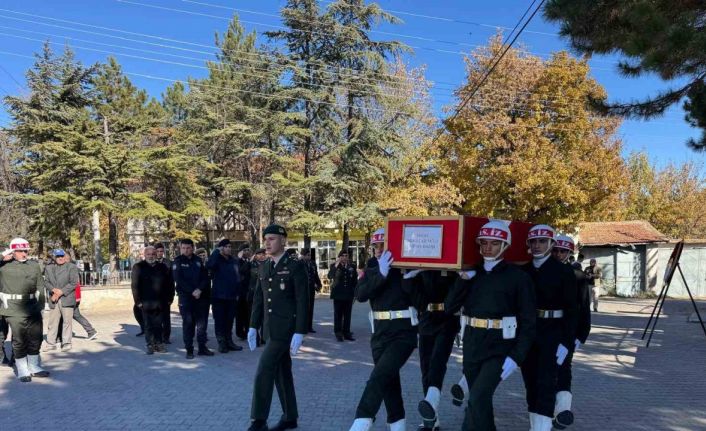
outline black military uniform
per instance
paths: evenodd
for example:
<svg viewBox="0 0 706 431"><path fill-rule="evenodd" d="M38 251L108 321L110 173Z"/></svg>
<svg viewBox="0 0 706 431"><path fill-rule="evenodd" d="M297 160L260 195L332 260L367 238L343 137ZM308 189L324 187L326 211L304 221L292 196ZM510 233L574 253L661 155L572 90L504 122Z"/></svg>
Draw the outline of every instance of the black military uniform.
<svg viewBox="0 0 706 431"><path fill-rule="evenodd" d="M248 309L248 315L252 317L253 309L254 295L258 279L259 267L263 263L259 262L253 255L253 259L249 262L250 268L250 275L248 291L247 295ZM254 328L258 331L257 338L257 346L264 342L261 331L262 327ZM255 255L262 253L263 255L266 251L262 248L256 251Z"/></svg>
<svg viewBox="0 0 706 431"><path fill-rule="evenodd" d="M406 419L400 378L400 371L417 345L417 329L412 319L396 317L397 312L404 313L417 312L409 309L413 304L410 291L402 284L402 272L396 268L390 268L386 277L380 273L378 259L373 257L368 262L363 277L359 280L357 300L361 302L370 301L372 311L374 331L371 340L372 357L375 365L367 382L356 411L356 419L361 418L374 419L383 401L386 408L388 425Z"/></svg>
<svg viewBox="0 0 706 431"><path fill-rule="evenodd" d="M0 314L0 361L3 364L9 365L11 361L5 349L4 343L5 343L9 331L9 327L6 318Z"/></svg>
<svg viewBox="0 0 706 431"><path fill-rule="evenodd" d="M518 365L523 364L535 336L535 321L536 311L532 281L519 267L501 260L488 272L481 266L476 268L476 275L470 280L458 279L445 302L446 314L454 314L463 307L464 324L463 347L463 371L469 386L468 403L462 430L467 431L495 431L492 399L494 392L501 380L502 369L505 358L509 357ZM515 338L504 339L501 323L502 317L516 317L517 327Z"/></svg>
<svg viewBox="0 0 706 431"><path fill-rule="evenodd" d="M172 264L173 278L176 284L176 291L178 295L180 313L182 317L183 338L188 358L193 357L193 341L195 331L199 349L199 354L209 356L213 353L206 347L207 337L207 327L210 304L210 285L206 268L201 259L195 253L189 257L181 255L175 258ZM202 292L197 300L192 294L197 288Z"/></svg>
<svg viewBox="0 0 706 431"><path fill-rule="evenodd" d="M31 260L22 261L14 260L0 262L0 292L3 298L2 305L0 305L0 315L5 318L12 333L12 346L20 380L24 382L31 381L31 377L45 377L50 374L44 370L39 371L39 354L43 337L42 311L45 302L44 283L42 271L38 262ZM21 369L28 370L27 375L22 375Z"/></svg>
<svg viewBox="0 0 706 431"><path fill-rule="evenodd" d="M578 313L578 319L576 331L576 340L582 344L585 344L591 329L591 302L589 285L584 273L580 268L572 267L576 279L577 289ZM569 353L564 362L559 369L557 388L557 398L561 397L561 392L566 392L571 393L572 373L572 362L576 344L572 343L569 347ZM573 413L568 410L555 411L555 418L553 422L553 426L558 429L564 429L564 427L573 423Z"/></svg>
<svg viewBox="0 0 706 431"><path fill-rule="evenodd" d="M163 340L165 344L171 344L171 306L174 298L176 294L173 279L171 285L169 288L169 294L172 298L161 312L161 320L162 332ZM157 262L164 264L171 272L172 262L165 257L161 259L157 259Z"/></svg>
<svg viewBox="0 0 706 431"><path fill-rule="evenodd" d="M163 314L174 298L173 280L169 268L162 263L158 262L151 264L146 261L140 261L132 267L131 286L134 300L142 312L145 325L145 335L148 355L156 351L162 353L167 352L164 347L165 337L162 324Z"/></svg>
<svg viewBox="0 0 706 431"><path fill-rule="evenodd" d="M459 276L454 272L431 271L427 270L404 282L414 284L415 307L419 310L419 355L423 389L423 393L426 397L430 387L435 391L441 391L446 372L448 360L453 349L453 344L460 328L459 317L452 314L445 313L445 301L449 291ZM435 407L428 400L422 400L419 405L419 410L424 420L425 428L433 428L436 421Z"/></svg>
<svg viewBox="0 0 706 431"><path fill-rule="evenodd" d="M522 373L525 384L528 412L551 418L554 416L554 410L559 366L557 362L557 350L560 343L569 350L575 341L577 318L577 293L576 280L572 268L559 262L549 255L539 268L535 268L532 261L522 266L526 273L530 275L534 283L537 309L537 337L522 367Z"/></svg>
<svg viewBox="0 0 706 431"><path fill-rule="evenodd" d="M357 272L354 266L349 263L345 265L339 264L332 264L328 273L328 277L331 282L331 290L330 297L333 301L334 309L334 333L338 341L348 340L354 341L350 328L352 311L357 280ZM342 251L339 257L345 252Z"/></svg>
<svg viewBox="0 0 706 431"><path fill-rule="evenodd" d="M283 412L280 424L297 422L298 413L292 370L292 362L290 354L290 345L294 334L307 334L307 312L308 304L306 267L299 261L293 259L285 252L276 263L271 257L259 266L253 304L253 310L250 327L255 328L262 326L262 334L267 343L260 357L254 381L251 414L253 421L250 429L268 429L265 424L270 412L273 390L276 386ZM263 235L271 234L286 235L284 228L273 224L264 230Z"/></svg>
<svg viewBox="0 0 706 431"><path fill-rule="evenodd" d="M310 260L306 261L306 264L308 275L309 303L308 316L308 333L316 333L313 327L313 321L316 293L321 291L322 287L322 283L319 276L313 249L309 249L310 256Z"/></svg>
<svg viewBox="0 0 706 431"><path fill-rule="evenodd" d="M251 276L251 268L250 261L242 257L236 257L239 267L239 271L241 279L241 286L236 304L235 327L235 335L242 340L246 339L247 333L249 326L251 313L249 311L249 305L247 297ZM243 244L238 249L238 253L243 252L250 249L249 244Z"/></svg>

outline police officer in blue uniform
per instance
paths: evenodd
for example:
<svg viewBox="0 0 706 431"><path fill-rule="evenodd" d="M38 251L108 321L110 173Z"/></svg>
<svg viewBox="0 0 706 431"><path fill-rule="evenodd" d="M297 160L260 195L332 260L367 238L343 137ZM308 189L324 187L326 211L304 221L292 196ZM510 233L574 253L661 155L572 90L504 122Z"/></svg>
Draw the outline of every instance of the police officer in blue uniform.
<svg viewBox="0 0 706 431"><path fill-rule="evenodd" d="M301 346L308 327L308 291L307 270L303 263L284 252L286 243L287 233L284 227L277 225L270 225L263 232L265 246L269 259L258 266L251 321L247 336L249 347L251 351L257 347L257 328L262 327L262 334L267 343L261 355L255 377L253 388L250 431L280 431L297 428L298 412L292 370L291 355L296 355ZM273 392L276 387L283 413L281 420L274 428L267 427Z"/></svg>
<svg viewBox="0 0 706 431"><path fill-rule="evenodd" d="M180 241L181 255L175 258L172 264L172 270L179 302L179 310L182 317L183 338L186 351L186 359L194 359L194 348L193 341L195 331L198 344L198 354L202 356L214 356L206 345L207 339L207 327L210 304L210 285L206 268L200 257L194 255L194 242L190 239L184 239Z"/></svg>

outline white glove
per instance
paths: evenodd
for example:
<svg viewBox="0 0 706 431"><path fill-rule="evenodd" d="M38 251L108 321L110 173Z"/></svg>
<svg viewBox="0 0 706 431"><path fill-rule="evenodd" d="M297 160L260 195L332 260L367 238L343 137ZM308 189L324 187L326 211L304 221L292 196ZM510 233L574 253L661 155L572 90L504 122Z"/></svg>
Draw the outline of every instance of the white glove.
<svg viewBox="0 0 706 431"><path fill-rule="evenodd" d="M581 346L581 342L577 339L575 341L575 351L578 351L580 346Z"/></svg>
<svg viewBox="0 0 706 431"><path fill-rule="evenodd" d="M384 276L382 277L387 277L391 265L393 261L392 254L388 251L384 251L378 260L380 274Z"/></svg>
<svg viewBox="0 0 706 431"><path fill-rule="evenodd" d="M504 380L508 378L511 374L517 370L518 366L514 360L507 356L502 367L501 380Z"/></svg>
<svg viewBox="0 0 706 431"><path fill-rule="evenodd" d="M290 346L290 352L293 356L297 354L303 342L303 338L304 336L303 334L295 333L292 338Z"/></svg>
<svg viewBox="0 0 706 431"><path fill-rule="evenodd" d="M415 270L411 270L404 274L403 278L406 279L410 279L416 277L416 275L417 275L423 271L422 269L417 269Z"/></svg>
<svg viewBox="0 0 706 431"><path fill-rule="evenodd" d="M565 360L567 355L569 351L568 350L563 344L559 344L556 355L557 359L557 363L560 367L561 366Z"/></svg>
<svg viewBox="0 0 706 431"><path fill-rule="evenodd" d="M474 270L471 270L467 271L459 271L457 272L460 277L465 280L469 280L473 278L476 274L476 271Z"/></svg>
<svg viewBox="0 0 706 431"><path fill-rule="evenodd" d="M248 344L250 350L253 351L256 349L257 345L257 330L254 328L249 328L247 336L247 340Z"/></svg>
<svg viewBox="0 0 706 431"><path fill-rule="evenodd" d="M6 249L2 252L2 256L4 257L13 253L14 252L10 249Z"/></svg>

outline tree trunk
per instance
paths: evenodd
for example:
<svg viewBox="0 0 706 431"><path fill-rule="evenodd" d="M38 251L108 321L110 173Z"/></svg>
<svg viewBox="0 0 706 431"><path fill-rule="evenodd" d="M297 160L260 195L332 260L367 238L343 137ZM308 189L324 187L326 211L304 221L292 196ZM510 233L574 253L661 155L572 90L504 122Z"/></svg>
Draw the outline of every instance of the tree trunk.
<svg viewBox="0 0 706 431"><path fill-rule="evenodd" d="M100 229L100 210L94 209L92 215L92 225L93 237L94 259L94 271L100 271L103 263L102 260L101 246Z"/></svg>
<svg viewBox="0 0 706 431"><path fill-rule="evenodd" d="M118 247L117 232L118 230L117 225L117 221L115 218L113 213L109 211L108 213L109 235L109 252L110 274L114 273L118 267Z"/></svg>
<svg viewBox="0 0 706 431"><path fill-rule="evenodd" d="M343 228L343 232L342 243L343 241L342 250L343 250L347 252L349 248L349 242L350 242L349 238L350 234L349 229L349 225L348 223L344 223Z"/></svg>

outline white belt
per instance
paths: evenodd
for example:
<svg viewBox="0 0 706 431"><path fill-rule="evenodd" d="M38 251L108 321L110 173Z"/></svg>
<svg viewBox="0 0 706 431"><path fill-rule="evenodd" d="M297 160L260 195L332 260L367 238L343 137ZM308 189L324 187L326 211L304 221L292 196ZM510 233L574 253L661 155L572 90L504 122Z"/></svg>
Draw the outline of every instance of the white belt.
<svg viewBox="0 0 706 431"><path fill-rule="evenodd" d="M542 318L548 319L555 318L562 318L563 316L563 310L546 310L538 309L537 312L537 317Z"/></svg>
<svg viewBox="0 0 706 431"><path fill-rule="evenodd" d="M28 300L35 299L38 297L34 294L25 294L27 295L19 294L7 294L0 291L0 299L2 308L8 308L7 300Z"/></svg>
<svg viewBox="0 0 706 431"><path fill-rule="evenodd" d="M409 309L405 310L401 310L379 311L373 311L373 316L374 320L383 320L406 319L410 319L412 316L412 311Z"/></svg>
<svg viewBox="0 0 706 431"><path fill-rule="evenodd" d="M418 326L418 320L417 311L414 307L410 307L405 310L374 311L370 310L369 315L369 319L371 326L371 330L373 334L375 329L374 320L387 320L406 319L410 319L411 326Z"/></svg>
<svg viewBox="0 0 706 431"><path fill-rule="evenodd" d="M36 299L36 295L34 293L30 294L8 294L1 292L0 293L0 298L3 298L7 300L23 300Z"/></svg>

